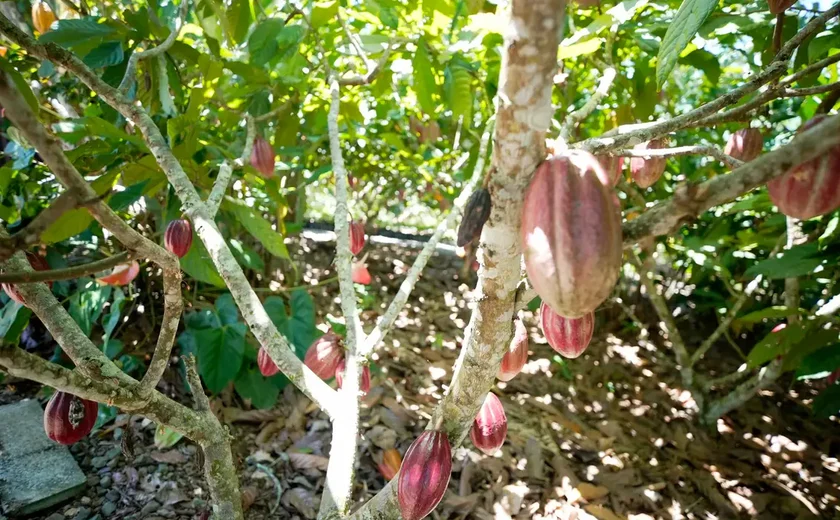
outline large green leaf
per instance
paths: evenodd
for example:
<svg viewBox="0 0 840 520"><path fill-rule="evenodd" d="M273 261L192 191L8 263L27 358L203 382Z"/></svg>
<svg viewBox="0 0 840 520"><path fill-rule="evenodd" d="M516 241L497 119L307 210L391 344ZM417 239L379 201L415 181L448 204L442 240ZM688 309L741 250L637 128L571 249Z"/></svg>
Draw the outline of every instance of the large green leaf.
<svg viewBox="0 0 840 520"><path fill-rule="evenodd" d="M243 397L250 400L253 406L259 409L265 409L270 408L276 403L279 393L279 388L268 379L261 375L256 368L251 367L240 372L235 382L235 390Z"/></svg>
<svg viewBox="0 0 840 520"><path fill-rule="evenodd" d="M834 384L830 386L814 399L813 408L813 412L817 417L826 418L837 414L840 409L840 384Z"/></svg>
<svg viewBox="0 0 840 520"><path fill-rule="evenodd" d="M281 258L289 259L288 251L284 243L284 239L283 235L274 229L269 221L252 208L243 205L235 202L225 201L223 207L234 215L237 221L272 254Z"/></svg>
<svg viewBox="0 0 840 520"><path fill-rule="evenodd" d="M269 18L259 23L254 30L248 40L248 50L251 58L250 60L252 64L260 66L265 65L276 53L278 48L277 35L285 26L284 20L276 18Z"/></svg>
<svg viewBox="0 0 840 520"><path fill-rule="evenodd" d="M212 392L216 393L220 392L235 378L241 367L244 355L245 335L247 328L244 323L237 323L232 325L217 328L197 330L192 332L194 336L198 353L199 371L208 389Z"/></svg>
<svg viewBox="0 0 840 520"><path fill-rule="evenodd" d="M32 313L28 308L9 299L5 305L0 310L0 343L8 342L9 343L16 343L21 333L26 326Z"/></svg>
<svg viewBox="0 0 840 520"><path fill-rule="evenodd" d="M812 273L825 260L818 256L818 245L813 243L794 247L784 252L783 256L764 260L750 267L744 274L745 279L761 275L771 279L781 279L804 276Z"/></svg>
<svg viewBox="0 0 840 520"><path fill-rule="evenodd" d="M463 116L468 119L473 104L474 94L471 89L472 78L470 71L457 60L453 60L447 67L445 71L445 88L447 96L448 105L453 113L453 117L457 118Z"/></svg>
<svg viewBox="0 0 840 520"><path fill-rule="evenodd" d="M422 38L418 41L412 64L413 72L414 90L421 108L423 112L431 116L435 114L436 110L436 105L434 101L434 96L438 91L438 87L436 81L431 59L427 47L427 42Z"/></svg>
<svg viewBox="0 0 840 520"><path fill-rule="evenodd" d="M718 0L683 0L678 12L668 28L661 44L657 60L656 71L657 86L661 88L676 64L680 54L694 37L707 18L717 6Z"/></svg>
<svg viewBox="0 0 840 520"><path fill-rule="evenodd" d="M124 53L121 42L111 41L103 43L89 52L83 60L85 64L92 68L98 68L112 66L122 62L124 59Z"/></svg>
<svg viewBox="0 0 840 520"><path fill-rule="evenodd" d="M73 318L85 334L89 336L93 330L93 326L98 320L103 310L105 303L109 300L112 287L106 284L105 286L96 286L75 294L71 298L71 304L68 312Z"/></svg>
<svg viewBox="0 0 840 520"><path fill-rule="evenodd" d="M125 299L124 291L119 287L114 287L113 292L113 297L109 309L109 311L102 324L104 329L103 340L103 344L107 345L110 337L118 323L121 316L121 309Z"/></svg>
<svg viewBox="0 0 840 520"><path fill-rule="evenodd" d="M276 296L269 296L263 303L265 309L273 323L284 336L288 336L288 319L285 302L282 297Z"/></svg>
<svg viewBox="0 0 840 520"><path fill-rule="evenodd" d="M214 305L218 316L222 325L230 325L238 322L239 316L238 309L231 293L227 292L218 297Z"/></svg>
<svg viewBox="0 0 840 520"><path fill-rule="evenodd" d="M797 380L817 379L824 378L840 367L840 344L835 344L822 348L804 357L796 372L796 376Z"/></svg>
<svg viewBox="0 0 840 520"><path fill-rule="evenodd" d="M180 259L181 268L191 277L199 281L219 287L226 287L225 283L215 268L203 243L194 233L193 241L189 251L184 257Z"/></svg>
<svg viewBox="0 0 840 520"><path fill-rule="evenodd" d="M57 27L42 35L38 38L40 43L45 43L49 42L56 43L64 47L69 48L113 37L117 35L116 29L110 25L98 23L96 18L92 17L77 19L66 19L57 21Z"/></svg>
<svg viewBox="0 0 840 520"><path fill-rule="evenodd" d="M298 356L302 358L308 348L318 335L318 332L315 326L315 319L316 315L314 302L310 294L301 288L291 292L290 298L291 312L288 329L288 339L293 345Z"/></svg>

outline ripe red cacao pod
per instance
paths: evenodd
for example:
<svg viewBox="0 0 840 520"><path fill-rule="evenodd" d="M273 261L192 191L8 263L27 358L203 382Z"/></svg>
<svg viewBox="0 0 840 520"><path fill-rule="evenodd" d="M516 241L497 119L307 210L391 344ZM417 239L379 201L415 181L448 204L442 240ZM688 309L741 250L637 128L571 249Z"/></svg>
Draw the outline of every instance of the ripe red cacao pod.
<svg viewBox="0 0 840 520"><path fill-rule="evenodd" d="M439 431L424 431L412 444L406 452L399 474L397 492L401 512L404 520L420 520L429 514L439 503L443 497L451 477L451 447L446 433Z"/></svg>
<svg viewBox="0 0 840 520"><path fill-rule="evenodd" d="M540 325L547 340L553 349L563 356L571 359L576 358L584 352L590 343L594 330L594 316L591 312L579 318L567 318L558 314L543 302L540 309Z"/></svg>
<svg viewBox="0 0 840 520"><path fill-rule="evenodd" d="M539 166L526 193L523 210L521 236L527 274L537 294L553 308L570 317L580 317L592 311L609 296L618 278L622 257L622 240L620 216L614 201L607 176L596 159L586 152L572 151L550 158Z"/></svg>
<svg viewBox="0 0 840 520"><path fill-rule="evenodd" d="M261 136L257 136L254 141L251 157L251 164L262 176L268 178L274 175L275 161L275 156L274 151L270 144Z"/></svg>
<svg viewBox="0 0 840 520"><path fill-rule="evenodd" d="M38 271L45 271L50 269L49 265L44 257L33 253L27 252L26 255L28 261L33 270ZM14 301L22 305L26 305L24 297L19 291L15 284L2 283L2 290ZM48 286L52 288L52 282L48 282Z"/></svg>
<svg viewBox="0 0 840 520"><path fill-rule="evenodd" d="M139 264L137 261L133 261L129 264L125 264L115 267L110 274L97 279L100 284L118 286L126 285L136 278L139 273Z"/></svg>
<svg viewBox="0 0 840 520"><path fill-rule="evenodd" d="M514 378L519 373L526 363L528 358L528 349L529 345L527 329L519 318L514 320L514 335L510 343L508 350L504 354L497 376L499 380L507 382Z"/></svg>
<svg viewBox="0 0 840 520"><path fill-rule="evenodd" d="M767 185L770 199L778 208L780 212L788 216L803 220L826 214L840 207L840 144L819 157L795 166L783 175L772 180ZM826 116L818 115L807 122L798 130L801 132L813 127L825 120Z"/></svg>
<svg viewBox="0 0 840 520"><path fill-rule="evenodd" d="M478 414L474 420L470 433L470 437L474 445L486 454L491 455L495 453L503 444L507 433L507 421L502 403L496 395L491 392L487 395Z"/></svg>
<svg viewBox="0 0 840 520"><path fill-rule="evenodd" d="M395 449L389 449L384 451L382 458L382 461L377 464L377 468L382 476L388 481L389 481L395 477L401 466L402 461L400 453Z"/></svg>
<svg viewBox="0 0 840 520"><path fill-rule="evenodd" d="M75 443L87 435L94 427L98 412L98 404L93 401L86 400L65 392L56 391L47 404L44 415L44 426L47 436L52 440L61 444L68 445Z"/></svg>
<svg viewBox="0 0 840 520"><path fill-rule="evenodd" d="M768 0L768 4L769 10L771 14L776 15L782 13L795 4L797 0Z"/></svg>
<svg viewBox="0 0 840 520"><path fill-rule="evenodd" d="M484 225L490 216L491 210L491 199L489 191L484 188L480 188L473 193L466 203L463 216L459 226L457 237L457 247L463 247L477 239L480 235Z"/></svg>
<svg viewBox="0 0 840 520"><path fill-rule="evenodd" d="M183 258L189 251L192 243L193 237L191 225L189 221L185 219L177 219L170 222L166 229L164 237L165 248L180 258Z"/></svg>
<svg viewBox="0 0 840 520"><path fill-rule="evenodd" d="M362 373L360 381L360 390L362 394L367 394L371 387L371 375L369 366L364 366L362 369ZM338 388L342 388L345 369L346 367L346 360L342 359L336 368L335 375L336 381Z"/></svg>
<svg viewBox="0 0 840 520"><path fill-rule="evenodd" d="M630 161L630 168L632 176L637 185L643 188L651 187L661 176L664 172L666 165L666 157L651 157L647 158L641 157L632 157ZM633 150L663 149L668 145L662 140L655 139L645 143L641 143L635 146Z"/></svg>
<svg viewBox="0 0 840 520"><path fill-rule="evenodd" d="M622 157L606 155L596 156L603 169L610 180L612 186L616 186L620 182L624 164L624 158Z"/></svg>
<svg viewBox="0 0 840 520"><path fill-rule="evenodd" d="M351 268L351 274L353 282L365 285L369 285L372 281L372 277L368 270L366 265L362 262L358 261L354 261Z"/></svg>
<svg viewBox="0 0 840 520"><path fill-rule="evenodd" d="M365 231L363 222L353 221L349 225L350 241L350 246L351 252L355 257L362 250L365 244Z"/></svg>
<svg viewBox="0 0 840 520"><path fill-rule="evenodd" d="M756 158L762 150L763 146L763 137L759 129L752 128L740 129L731 135L725 147L724 152L729 155L741 161L748 162Z"/></svg>
<svg viewBox="0 0 840 520"><path fill-rule="evenodd" d="M278 373L279 369L269 355L265 348L261 347L258 352L257 361L259 370L263 376L270 377Z"/></svg>
<svg viewBox="0 0 840 520"><path fill-rule="evenodd" d="M325 334L313 342L308 349L304 359L304 364L312 370L316 375L325 380L333 377L340 362L342 362L344 357L344 351L341 345L338 337L332 330Z"/></svg>

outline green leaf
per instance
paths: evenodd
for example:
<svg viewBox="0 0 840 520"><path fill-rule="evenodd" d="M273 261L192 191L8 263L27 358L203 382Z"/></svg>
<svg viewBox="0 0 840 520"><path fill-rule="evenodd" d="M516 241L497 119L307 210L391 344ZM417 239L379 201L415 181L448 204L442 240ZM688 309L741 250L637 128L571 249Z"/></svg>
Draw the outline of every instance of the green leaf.
<svg viewBox="0 0 840 520"><path fill-rule="evenodd" d="M149 182L149 180L144 180L112 195L108 202L109 207L115 211L121 211L127 208L142 197Z"/></svg>
<svg viewBox="0 0 840 520"><path fill-rule="evenodd" d="M112 286L104 285L106 286L99 286L74 294L71 298L71 304L68 312L87 336L90 336L93 329L93 325L98 321L104 306L110 297Z"/></svg>
<svg viewBox="0 0 840 520"><path fill-rule="evenodd" d="M197 330L193 332L198 350L198 358L199 370L206 386L212 393L219 393L235 378L241 367L244 355L245 335L247 329L244 323L239 323L219 328Z"/></svg>
<svg viewBox="0 0 840 520"><path fill-rule="evenodd" d="M815 242L794 247L784 252L783 256L766 259L750 267L744 274L744 278L752 278L761 274L770 279L780 279L804 276L810 274L823 262L823 258L815 257L818 253L818 246Z"/></svg>
<svg viewBox="0 0 840 520"><path fill-rule="evenodd" d="M239 317L238 309L231 293L227 292L218 297L214 305L222 325L230 325L236 323Z"/></svg>
<svg viewBox="0 0 840 520"><path fill-rule="evenodd" d="M269 296L263 303L265 309L271 320L277 328L284 336L288 336L288 319L285 302L282 297L276 296Z"/></svg>
<svg viewBox="0 0 840 520"><path fill-rule="evenodd" d="M301 288L291 292L290 298L291 312L287 337L294 347L298 357L302 358L308 348L318 335L315 325L315 307L314 302L310 294Z"/></svg>
<svg viewBox="0 0 840 520"><path fill-rule="evenodd" d="M677 63L679 55L694 37L699 29L718 4L718 0L683 0L682 4L674 19L669 25L659 50L656 68L657 85L660 89Z"/></svg>
<svg viewBox="0 0 840 520"><path fill-rule="evenodd" d="M0 68L10 75L17 89L22 95L33 112L38 116L40 108L39 102L32 91L28 83L14 67L13 65L4 58L0 59Z"/></svg>
<svg viewBox="0 0 840 520"><path fill-rule="evenodd" d="M413 72L413 87L422 111L429 115L434 115L436 107L433 95L438 92L438 87L436 83L431 59L427 49L427 44L422 37L417 44L417 49L413 58L412 64Z"/></svg>
<svg viewBox="0 0 840 520"><path fill-rule="evenodd" d="M83 44L88 44L94 41L116 36L116 32L115 28L109 25L97 23L97 18L91 17L78 19L66 19L57 21L57 27L39 37L38 42L43 43L52 42L67 48L71 48Z"/></svg>
<svg viewBox="0 0 840 520"><path fill-rule="evenodd" d="M284 238L282 234L273 229L271 223L253 209L238 203L226 201L223 205L226 211L233 213L237 221L272 254L280 258L289 259L288 251L284 243Z"/></svg>
<svg viewBox="0 0 840 520"><path fill-rule="evenodd" d="M276 385L266 378L255 368L252 367L240 372L235 382L235 388L238 394L244 398L249 399L254 407L261 409L271 408L277 401L279 390Z"/></svg>
<svg viewBox="0 0 840 520"><path fill-rule="evenodd" d="M840 409L840 384L835 384L830 386L814 399L813 406L813 412L817 417L826 418L836 414Z"/></svg>
<svg viewBox="0 0 840 520"><path fill-rule="evenodd" d="M253 20L253 14L250 0L233 0L227 10L227 15L230 27L232 31L230 36L234 43L239 43L243 41L248 31Z"/></svg>
<svg viewBox="0 0 840 520"><path fill-rule="evenodd" d="M0 311L0 343L17 343L21 333L28 323L32 313L28 308L9 299Z"/></svg>
<svg viewBox="0 0 840 520"><path fill-rule="evenodd" d="M827 347L822 348L804 357L796 372L796 379L801 380L825 378L840 366L840 344L834 344Z"/></svg>
<svg viewBox="0 0 840 520"><path fill-rule="evenodd" d="M697 49L679 59L679 63L685 63L703 71L710 83L717 84L722 71L721 67L716 56L705 50L701 49Z"/></svg>
<svg viewBox="0 0 840 520"><path fill-rule="evenodd" d="M112 338L104 341L102 349L105 354L108 358L112 360L121 354L124 348L123 342L119 340Z"/></svg>
<svg viewBox="0 0 840 520"><path fill-rule="evenodd" d="M124 59L124 53L121 42L104 42L86 55L83 60L85 64L92 68L98 68L112 66L121 63Z"/></svg>
<svg viewBox="0 0 840 520"><path fill-rule="evenodd" d="M455 62L448 65L445 71L445 88L447 96L448 105L453 113L453 117L457 118L464 115L467 120L471 112L473 100L473 93L471 87L471 75L469 70Z"/></svg>
<svg viewBox="0 0 840 520"><path fill-rule="evenodd" d="M593 38L583 42L566 46L561 46L558 53L558 59L562 60L590 54L600 49L604 39L598 38Z"/></svg>
<svg viewBox="0 0 840 520"><path fill-rule="evenodd" d="M203 243L194 233L193 241L189 251L180 261L181 268L191 277L199 281L223 288L227 286L215 268Z"/></svg>
<svg viewBox="0 0 840 520"><path fill-rule="evenodd" d="M313 29L316 29L326 23L336 20L338 13L339 6L337 1L323 1L321 2L315 2L310 17L310 23Z"/></svg>
<svg viewBox="0 0 840 520"><path fill-rule="evenodd" d="M257 271L262 271L265 269L265 265L262 259L258 253L237 239L230 239L229 245L233 253L237 260L243 267Z"/></svg>
<svg viewBox="0 0 840 520"><path fill-rule="evenodd" d="M798 313L798 310L793 310L784 306L772 306L756 311L747 314L737 318L731 323L734 330L738 331L745 326L762 322L765 320L773 320L785 318L794 313Z"/></svg>
<svg viewBox="0 0 840 520"><path fill-rule="evenodd" d="M284 20L275 18L269 18L259 23L254 30L248 40L248 50L251 58L250 62L255 65L262 66L269 62L276 53L278 49L277 35L284 27Z"/></svg>
<svg viewBox="0 0 840 520"><path fill-rule="evenodd" d="M748 355L747 363L749 368L755 368L771 360L788 352L793 346L797 344L806 336L807 330L803 324L790 324L778 331L769 333L757 344L753 348Z"/></svg>
<svg viewBox="0 0 840 520"><path fill-rule="evenodd" d="M113 298L109 308L109 312L103 323L104 334L103 337L103 343L108 344L109 339L119 321L121 314L121 308L125 300L125 295L120 287L113 287Z"/></svg>
<svg viewBox="0 0 840 520"><path fill-rule="evenodd" d="M183 435L163 425L158 425L155 431L154 438L154 444L157 449L161 450L170 448L176 445L179 440L183 437Z"/></svg>

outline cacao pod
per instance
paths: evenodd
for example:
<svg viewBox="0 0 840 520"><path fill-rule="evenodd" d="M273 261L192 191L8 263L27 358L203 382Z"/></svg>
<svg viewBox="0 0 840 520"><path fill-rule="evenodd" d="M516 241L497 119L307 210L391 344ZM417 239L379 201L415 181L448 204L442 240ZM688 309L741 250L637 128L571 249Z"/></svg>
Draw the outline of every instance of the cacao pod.
<svg viewBox="0 0 840 520"><path fill-rule="evenodd" d="M594 331L594 314L591 312L579 318L567 318L558 314L543 302L540 308L540 325L547 340L553 349L566 358L574 359L581 355L589 345Z"/></svg>
<svg viewBox="0 0 840 520"><path fill-rule="evenodd" d="M50 30L51 26L57 19L53 11L48 3L42 0L37 0L32 6L32 10L31 12L33 25L38 32L42 34L47 32Z"/></svg>
<svg viewBox="0 0 840 520"><path fill-rule="evenodd" d="M616 186L620 181L622 172L624 165L624 158L619 156L602 155L596 157L610 180L612 186Z"/></svg>
<svg viewBox="0 0 840 520"><path fill-rule="evenodd" d="M367 394L371 387L371 375L369 366L364 366L362 369L362 373L360 381L360 390L362 394ZM346 362L345 358L340 360L335 372L335 377L338 388L342 388Z"/></svg>
<svg viewBox="0 0 840 520"><path fill-rule="evenodd" d="M263 376L270 377L278 373L279 369L265 349L266 348L261 347L258 352L257 362L259 370Z"/></svg>
<svg viewBox="0 0 840 520"><path fill-rule="evenodd" d="M371 274L369 272L365 263L358 261L354 261L351 268L352 269L351 274L353 282L365 285L369 285L372 280Z"/></svg>
<svg viewBox="0 0 840 520"><path fill-rule="evenodd" d="M478 414L474 420L470 433L470 437L474 445L487 455L492 455L503 445L507 431L507 421L502 403L496 395L491 392L487 395Z"/></svg>
<svg viewBox="0 0 840 520"><path fill-rule="evenodd" d="M528 349L529 345L527 329L519 318L514 320L514 335L510 343L508 350L504 354L497 376L499 380L507 382L514 378L519 373L526 363L528 358Z"/></svg>
<svg viewBox="0 0 840 520"><path fill-rule="evenodd" d="M363 222L353 221L349 225L350 241L350 246L351 252L355 257L362 250L365 244L365 231Z"/></svg>
<svg viewBox="0 0 840 520"><path fill-rule="evenodd" d="M725 147L724 153L744 162L748 162L756 158L762 150L763 146L763 137L759 129L751 128L740 129L731 135Z"/></svg>
<svg viewBox="0 0 840 520"><path fill-rule="evenodd" d="M100 284L118 286L126 285L136 278L139 273L139 264L137 261L133 261L129 264L125 264L115 267L110 274L97 279Z"/></svg>
<svg viewBox="0 0 840 520"><path fill-rule="evenodd" d="M827 378L827 381L828 385L832 385L836 383L840 377L840 368L838 368L831 372Z"/></svg>
<svg viewBox="0 0 840 520"><path fill-rule="evenodd" d="M491 212L491 199L489 191L481 187L473 193L468 200L465 207L463 216L458 229L457 242L457 247L463 247L467 244L472 242L480 236L482 229L489 217Z"/></svg>
<svg viewBox="0 0 840 520"><path fill-rule="evenodd" d="M44 426L47 436L52 440L64 445L70 445L85 437L94 427L98 412L98 404L93 401L86 400L65 392L56 391L47 404L44 415Z"/></svg>
<svg viewBox="0 0 840 520"><path fill-rule="evenodd" d="M451 447L446 433L441 431L424 431L411 445L405 455L398 478L397 497L404 520L420 520L429 514L439 503L443 497L451 477Z"/></svg>
<svg viewBox="0 0 840 520"><path fill-rule="evenodd" d="M170 222L166 229L164 237L165 248L180 258L183 258L189 251L193 240L193 236L190 222L185 219L177 219Z"/></svg>
<svg viewBox="0 0 840 520"><path fill-rule="evenodd" d="M630 168L633 179L641 188L646 188L652 186L661 176L665 172L666 162L666 157L651 157L647 158L641 157L632 157L630 161ZM635 146L633 150L663 149L668 146L663 140L656 139L645 143L641 143Z"/></svg>
<svg viewBox="0 0 840 520"><path fill-rule="evenodd" d="M821 156L793 167L786 173L770 181L767 186L771 201L777 206L780 212L788 216L803 220L826 214L840 207L840 145L831 149ZM801 132L819 124L827 116L819 115L806 122L799 130Z"/></svg>
<svg viewBox="0 0 840 520"><path fill-rule="evenodd" d="M275 160L275 156L274 151L270 144L261 136L257 136L254 140L251 158L251 164L262 176L268 178L274 176Z"/></svg>
<svg viewBox="0 0 840 520"><path fill-rule="evenodd" d="M382 461L377 464L377 468L382 476L388 481L394 478L399 471L402 461L400 453L395 449L389 449L384 451L382 457Z"/></svg>
<svg viewBox="0 0 840 520"><path fill-rule="evenodd" d="M521 236L527 274L537 294L554 309L568 317L580 317L592 311L608 297L618 279L622 256L622 240L620 216L612 197L609 180L596 159L589 153L578 151L567 151L544 162L539 166L525 196L522 220Z"/></svg>
<svg viewBox="0 0 840 520"><path fill-rule="evenodd" d="M49 265L44 257L26 251L26 256L29 263L33 270L38 271L45 271L50 269ZM2 283L2 289L8 296L12 300L22 305L26 305L22 294L20 293L15 284ZM52 282L48 282L48 286L52 288Z"/></svg>
<svg viewBox="0 0 840 520"><path fill-rule="evenodd" d="M797 0L767 0L770 13L776 15L782 13L795 4Z"/></svg>
<svg viewBox="0 0 840 520"><path fill-rule="evenodd" d="M325 380L333 377L339 364L344 359L344 351L340 343L339 337L333 331L329 331L311 344L306 353L304 360L304 364L312 370L316 375Z"/></svg>

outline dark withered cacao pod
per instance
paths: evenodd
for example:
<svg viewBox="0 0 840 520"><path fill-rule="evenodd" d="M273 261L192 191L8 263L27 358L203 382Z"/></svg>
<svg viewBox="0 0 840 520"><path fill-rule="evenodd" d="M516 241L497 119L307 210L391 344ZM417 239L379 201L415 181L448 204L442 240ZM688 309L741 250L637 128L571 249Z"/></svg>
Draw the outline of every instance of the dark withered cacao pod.
<svg viewBox="0 0 840 520"><path fill-rule="evenodd" d="M44 426L47 436L52 440L61 444L68 445L75 443L87 435L92 430L97 418L98 410L98 404L93 401L86 400L65 392L56 391L47 404L44 415Z"/></svg>
<svg viewBox="0 0 840 520"><path fill-rule="evenodd" d="M491 211L491 197L488 189L480 188L473 193L467 201L458 231L457 244L460 248L477 239L480 235L483 227L490 215Z"/></svg>

